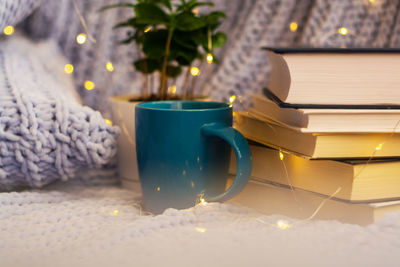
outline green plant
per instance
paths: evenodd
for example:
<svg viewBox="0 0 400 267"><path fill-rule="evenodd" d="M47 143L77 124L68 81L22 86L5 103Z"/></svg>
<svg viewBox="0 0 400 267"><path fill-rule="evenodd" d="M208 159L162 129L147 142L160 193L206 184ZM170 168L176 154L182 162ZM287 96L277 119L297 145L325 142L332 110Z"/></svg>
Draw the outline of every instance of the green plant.
<svg viewBox="0 0 400 267"><path fill-rule="evenodd" d="M135 43L140 52L140 58L133 62L134 67L140 72L146 75L144 88L148 88L148 76L153 73L160 72L160 81L159 92L157 98L163 100L169 98L167 90L168 84L170 78L175 79L186 69L186 73L183 89L183 98L189 98L193 96L193 86L188 88L189 72L195 60L204 61L205 57L212 57L214 62L218 61L213 53L213 49L224 46L227 38L225 33L221 32L216 32L222 21L226 16L224 12L220 11L213 11L206 14L197 15L195 11L198 7L205 6L214 6L213 2L201 2L197 0L181 0L179 4L173 5L170 0L139 0L134 3L124 3L106 6L101 9L102 10L121 7L132 8L134 12L134 16L114 26L114 28L127 27L133 29L128 34L127 38L120 43L125 44Z"/></svg>

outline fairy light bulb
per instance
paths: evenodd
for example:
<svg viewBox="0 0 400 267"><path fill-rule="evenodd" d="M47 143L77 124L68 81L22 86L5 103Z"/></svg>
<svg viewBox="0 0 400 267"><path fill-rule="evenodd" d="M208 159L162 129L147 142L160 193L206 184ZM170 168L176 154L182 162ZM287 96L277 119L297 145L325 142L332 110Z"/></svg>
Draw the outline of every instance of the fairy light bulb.
<svg viewBox="0 0 400 267"><path fill-rule="evenodd" d="M105 122L111 126L112 126L112 121L108 119L105 119Z"/></svg>
<svg viewBox="0 0 400 267"><path fill-rule="evenodd" d="M278 220L276 224L276 225L279 229L284 230L288 229L290 226L288 222L284 220Z"/></svg>
<svg viewBox="0 0 400 267"><path fill-rule="evenodd" d="M230 104L234 104L233 103L236 99L236 95L232 95L229 99Z"/></svg>
<svg viewBox="0 0 400 267"><path fill-rule="evenodd" d="M282 151L279 151L279 156L280 160L283 160L284 158L284 153L283 155Z"/></svg>
<svg viewBox="0 0 400 267"><path fill-rule="evenodd" d="M118 215L119 211L120 210L114 210L113 213L113 215Z"/></svg>
<svg viewBox="0 0 400 267"><path fill-rule="evenodd" d="M343 36L348 34L348 29L344 27L342 27L338 29L339 34L343 35Z"/></svg>
<svg viewBox="0 0 400 267"><path fill-rule="evenodd" d="M109 72L113 72L114 70L113 64L111 62L107 62L106 64L106 68Z"/></svg>
<svg viewBox="0 0 400 267"><path fill-rule="evenodd" d="M289 26L291 31L293 32L297 31L298 27L298 24L295 22L291 22Z"/></svg>
<svg viewBox="0 0 400 267"><path fill-rule="evenodd" d="M64 67L64 71L68 74L72 74L74 70L74 68L72 64L66 64Z"/></svg>
<svg viewBox="0 0 400 267"><path fill-rule="evenodd" d="M94 89L95 87L95 86L94 82L88 80L84 82L84 85L85 89L89 91Z"/></svg>
<svg viewBox="0 0 400 267"><path fill-rule="evenodd" d="M208 53L206 58L208 63L211 64L213 61L213 57L211 53Z"/></svg>
<svg viewBox="0 0 400 267"><path fill-rule="evenodd" d="M14 27L10 25L6 26L3 30L3 33L6 35L12 35L14 32Z"/></svg>
<svg viewBox="0 0 400 267"><path fill-rule="evenodd" d="M191 75L194 76L199 76L200 74L200 69L196 67L192 67L190 70Z"/></svg>
<svg viewBox="0 0 400 267"><path fill-rule="evenodd" d="M173 95L176 94L177 87L175 86L177 85L173 85L169 87L168 88L168 92Z"/></svg>
<svg viewBox="0 0 400 267"><path fill-rule="evenodd" d="M378 145L375 149L378 151L382 149L383 145L382 143Z"/></svg>
<svg viewBox="0 0 400 267"><path fill-rule="evenodd" d="M81 45L85 43L87 39L87 38L86 34L82 33L81 33L77 35L76 38L76 42Z"/></svg>
<svg viewBox="0 0 400 267"><path fill-rule="evenodd" d="M144 31L145 33L149 32L152 28L150 25L149 27L147 27Z"/></svg>
<svg viewBox="0 0 400 267"><path fill-rule="evenodd" d="M197 227L195 228L196 230L197 231L201 233L205 233L206 232L206 228L201 227Z"/></svg>
<svg viewBox="0 0 400 267"><path fill-rule="evenodd" d="M159 192L160 191L160 187L158 187L155 189Z"/></svg>

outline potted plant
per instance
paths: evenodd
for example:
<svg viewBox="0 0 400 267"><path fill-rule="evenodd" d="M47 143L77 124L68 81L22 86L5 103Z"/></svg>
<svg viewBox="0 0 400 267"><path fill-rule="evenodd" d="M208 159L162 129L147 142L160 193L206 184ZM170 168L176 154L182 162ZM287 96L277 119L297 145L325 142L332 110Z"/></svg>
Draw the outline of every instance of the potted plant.
<svg viewBox="0 0 400 267"><path fill-rule="evenodd" d="M101 11L113 8L131 8L134 16L117 24L115 28L128 28L127 37L121 44L134 44L140 56L133 64L134 68L144 75L143 84L140 95L127 95L111 97L111 101L113 105L115 121L121 127L123 132L119 138L118 153L119 171L123 182L129 187L129 181L138 180L137 167L132 163L136 161L134 130L134 106L136 102L173 99L199 99L193 92L199 69L193 64L201 65L205 62L212 63L219 63L213 52L215 48L219 48L225 45L226 39L226 33L216 31L226 16L223 11L213 11L206 13L198 14L197 9L203 6L213 6L213 2L201 2L197 0L182 0L178 1L164 0L139 0L134 3L122 3L103 7ZM183 86L176 91L175 80L183 74ZM207 98L203 96L199 98Z"/></svg>

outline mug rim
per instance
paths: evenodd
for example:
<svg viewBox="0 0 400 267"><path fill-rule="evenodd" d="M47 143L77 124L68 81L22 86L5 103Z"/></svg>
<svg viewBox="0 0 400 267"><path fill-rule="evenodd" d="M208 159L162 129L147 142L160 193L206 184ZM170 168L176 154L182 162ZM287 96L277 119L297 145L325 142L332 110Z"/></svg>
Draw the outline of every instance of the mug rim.
<svg viewBox="0 0 400 267"><path fill-rule="evenodd" d="M206 101L186 100L167 100L163 101L153 101L138 103L136 106L136 108L147 110L169 111L174 112L183 112L210 111L227 110L232 109L232 105L228 103L223 102L211 101ZM169 108L157 107L157 105L168 104L174 104L172 103L191 104L204 104L206 103L211 105L215 105L215 107L201 108L175 108L171 107Z"/></svg>

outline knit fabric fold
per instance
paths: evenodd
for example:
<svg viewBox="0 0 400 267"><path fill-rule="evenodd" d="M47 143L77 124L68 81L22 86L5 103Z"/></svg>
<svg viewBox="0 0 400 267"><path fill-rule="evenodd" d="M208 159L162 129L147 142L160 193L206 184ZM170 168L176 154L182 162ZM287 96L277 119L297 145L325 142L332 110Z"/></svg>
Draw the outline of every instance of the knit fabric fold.
<svg viewBox="0 0 400 267"><path fill-rule="evenodd" d="M99 167L111 160L116 152L116 138L118 134L118 129L107 124L100 114L88 107L82 106L78 97L74 90L73 79L64 72L65 60L59 55L55 44L48 42L35 44L18 35L11 37L0 43L0 190L7 190L22 186L41 187L57 179L67 180L72 177L78 168L87 167Z"/></svg>
<svg viewBox="0 0 400 267"><path fill-rule="evenodd" d="M0 0L0 25L1 33L3 32L3 28L9 25L14 26L31 14L32 11L41 4L42 0Z"/></svg>

